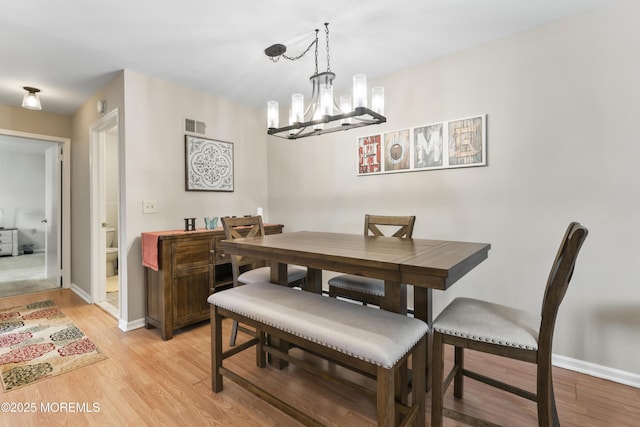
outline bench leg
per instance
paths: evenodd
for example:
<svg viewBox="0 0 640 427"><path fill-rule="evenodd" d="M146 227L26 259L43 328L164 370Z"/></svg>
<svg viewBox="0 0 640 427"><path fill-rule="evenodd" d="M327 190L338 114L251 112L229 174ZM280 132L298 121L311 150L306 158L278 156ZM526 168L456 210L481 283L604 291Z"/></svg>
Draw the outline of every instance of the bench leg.
<svg viewBox="0 0 640 427"><path fill-rule="evenodd" d="M419 342L412 355L412 407L417 407L417 415L413 425L417 427L425 427L426 421L425 419L426 415L426 377L425 373L427 364L427 343L428 337L426 336Z"/></svg>
<svg viewBox="0 0 640 427"><path fill-rule="evenodd" d="M443 420L443 404L444 394L446 390L443 383L444 381L444 345L442 340L442 336L438 333L434 333L433 344L432 373L432 385L431 390L432 394L431 415L431 427L438 427L442 426Z"/></svg>
<svg viewBox="0 0 640 427"><path fill-rule="evenodd" d="M210 307L211 329L211 357L212 379L212 391L216 393L222 391L223 387L223 381L222 376L220 373L220 369L222 366L222 321L223 317L218 312L216 306L212 305Z"/></svg>
<svg viewBox="0 0 640 427"><path fill-rule="evenodd" d="M378 426L394 427L396 425L395 402L395 383L394 379L395 373L395 369L388 369L378 366L377 371L377 416Z"/></svg>

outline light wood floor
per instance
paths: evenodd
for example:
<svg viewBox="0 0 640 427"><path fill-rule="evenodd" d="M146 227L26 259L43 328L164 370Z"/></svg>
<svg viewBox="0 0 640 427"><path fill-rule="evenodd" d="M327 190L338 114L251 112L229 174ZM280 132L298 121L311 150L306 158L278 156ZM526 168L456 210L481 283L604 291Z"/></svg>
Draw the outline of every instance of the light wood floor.
<svg viewBox="0 0 640 427"><path fill-rule="evenodd" d="M172 340L163 342L157 329L141 329L125 333L118 329L116 320L97 307L86 304L69 290L57 290L31 295L0 299L0 309L51 298L102 350L109 359L1 395L3 412L0 416L0 426L158 426L297 426L291 419L226 379L224 391L218 394L211 393L210 344L210 326L206 323L176 333ZM367 426L375 423L375 404L333 383L327 383L292 367L279 372L272 368L260 369L255 367L254 353L249 351L229 359L233 368L252 378L260 378L264 387L274 390L288 401L300 406L328 425L347 426ZM554 372L556 396L561 423L565 426L637 426L640 419L640 390L555 367ZM454 401L450 389L446 401L448 406L505 426L536 426L537 422L534 404L469 380L465 384L465 397L462 402ZM514 362L496 364L494 358L469 353L467 360L469 366L506 379L517 379L516 383L523 386L534 385L533 371L525 364ZM55 408L66 402L98 406L99 411L90 413L41 412L41 402ZM33 402L38 409L35 413L9 413L5 411L7 403L15 409ZM445 426L463 425L445 418ZM430 394L427 394L427 412L430 406Z"/></svg>

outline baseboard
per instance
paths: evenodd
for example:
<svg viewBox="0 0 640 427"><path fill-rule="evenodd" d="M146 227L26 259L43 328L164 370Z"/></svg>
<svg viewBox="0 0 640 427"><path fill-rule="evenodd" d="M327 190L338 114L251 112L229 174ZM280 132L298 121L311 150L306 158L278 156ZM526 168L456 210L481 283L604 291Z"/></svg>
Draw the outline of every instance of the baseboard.
<svg viewBox="0 0 640 427"><path fill-rule="evenodd" d="M93 301L90 294L86 293L84 290L73 283L71 283L70 289L86 302L89 304L93 304Z"/></svg>
<svg viewBox="0 0 640 427"><path fill-rule="evenodd" d="M586 374L592 376L612 381L618 383L628 385L633 387L640 388L640 375L580 360L554 354L552 357L552 364L558 367Z"/></svg>
<svg viewBox="0 0 640 427"><path fill-rule="evenodd" d="M120 319L118 326L122 331L127 332L144 327L145 325L145 320L146 319L142 318L129 322L124 321L126 320Z"/></svg>
<svg viewBox="0 0 640 427"><path fill-rule="evenodd" d="M122 319L119 319L118 326L122 331L127 332L144 327L145 325L145 318L141 318L130 322L128 322ZM94 304L91 296L82 289L73 283L71 283L70 289L86 302L89 304Z"/></svg>

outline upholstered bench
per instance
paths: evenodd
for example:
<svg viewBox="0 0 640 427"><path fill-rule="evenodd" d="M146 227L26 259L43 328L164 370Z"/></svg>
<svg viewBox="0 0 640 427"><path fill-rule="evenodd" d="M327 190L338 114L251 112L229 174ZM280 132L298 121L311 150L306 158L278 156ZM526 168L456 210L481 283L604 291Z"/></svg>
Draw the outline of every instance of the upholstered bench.
<svg viewBox="0 0 640 427"><path fill-rule="evenodd" d="M268 283L253 283L218 292L210 296L208 300L211 306L212 390L217 393L223 390L222 376L227 377L294 418L306 425L321 425L318 421L223 366L223 360L254 345L256 346L256 362L259 367L265 367L266 353L325 377L331 373L301 362L280 347L270 345L266 337L278 339L376 379L377 418L379 426L412 425L425 426L425 397L426 335L429 327L423 322L406 316ZM222 352L222 321L226 316L257 329L255 338ZM407 404L406 382L405 369L410 355L412 372L411 405Z"/></svg>

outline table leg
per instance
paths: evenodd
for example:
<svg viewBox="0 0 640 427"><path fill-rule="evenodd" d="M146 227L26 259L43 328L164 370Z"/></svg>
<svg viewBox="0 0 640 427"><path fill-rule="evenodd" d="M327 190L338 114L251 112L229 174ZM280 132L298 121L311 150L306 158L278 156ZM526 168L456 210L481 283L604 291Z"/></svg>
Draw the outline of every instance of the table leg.
<svg viewBox="0 0 640 427"><path fill-rule="evenodd" d="M406 315L407 311L407 286L408 285L390 281L385 281L385 294L381 301L381 309Z"/></svg>
<svg viewBox="0 0 640 427"><path fill-rule="evenodd" d="M427 392L431 389L431 385L432 369L431 371L432 361L433 335L432 329L433 325L432 294L433 289L415 286L414 289L414 317L424 321L429 325L429 332L427 342L427 346L426 383L426 388Z"/></svg>
<svg viewBox="0 0 640 427"><path fill-rule="evenodd" d="M282 285L287 287L288 283L287 264L275 262L271 262L270 277L270 282L276 284Z"/></svg>
<svg viewBox="0 0 640 427"><path fill-rule="evenodd" d="M303 290L319 294L322 294L322 270L313 268L307 268L307 273L306 282L304 286Z"/></svg>

